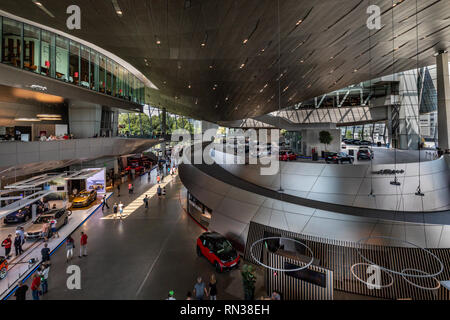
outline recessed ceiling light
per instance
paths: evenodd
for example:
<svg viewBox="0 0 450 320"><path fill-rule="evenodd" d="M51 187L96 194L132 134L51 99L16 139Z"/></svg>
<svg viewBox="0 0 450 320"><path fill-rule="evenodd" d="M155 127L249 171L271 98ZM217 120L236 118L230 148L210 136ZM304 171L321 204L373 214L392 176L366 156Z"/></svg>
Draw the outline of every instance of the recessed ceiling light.
<svg viewBox="0 0 450 320"><path fill-rule="evenodd" d="M243 62L240 66L240 69L244 68L245 64Z"/></svg>
<svg viewBox="0 0 450 320"><path fill-rule="evenodd" d="M248 39L244 39L242 43L245 44L248 42Z"/></svg>
<svg viewBox="0 0 450 320"><path fill-rule="evenodd" d="M300 20L297 21L296 26L300 25L302 22L301 18Z"/></svg>
<svg viewBox="0 0 450 320"><path fill-rule="evenodd" d="M189 83L188 88L191 89L191 85Z"/></svg>
<svg viewBox="0 0 450 320"><path fill-rule="evenodd" d="M213 65L210 65L209 68L212 69L213 69Z"/></svg>
<svg viewBox="0 0 450 320"><path fill-rule="evenodd" d="M48 15L53 18L55 18L55 16L40 2L36 0L32 0L32 2L36 5L43 11Z"/></svg>
<svg viewBox="0 0 450 320"><path fill-rule="evenodd" d="M304 63L304 62L303 58L301 61L300 59L300 63Z"/></svg>

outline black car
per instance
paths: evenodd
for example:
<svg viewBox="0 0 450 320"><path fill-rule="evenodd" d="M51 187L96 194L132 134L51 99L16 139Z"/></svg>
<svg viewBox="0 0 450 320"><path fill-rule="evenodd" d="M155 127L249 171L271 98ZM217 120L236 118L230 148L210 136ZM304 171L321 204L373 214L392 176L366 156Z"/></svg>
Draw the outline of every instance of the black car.
<svg viewBox="0 0 450 320"><path fill-rule="evenodd" d="M342 152L338 152L340 153L329 153L325 160L327 164L328 163L340 163L347 162L351 164L354 160L354 157L347 154L348 153Z"/></svg>
<svg viewBox="0 0 450 320"><path fill-rule="evenodd" d="M360 160L370 160L374 158L374 156L373 151L368 148L360 148L357 153L357 159Z"/></svg>
<svg viewBox="0 0 450 320"><path fill-rule="evenodd" d="M365 140L361 140L360 143L360 145L369 146L373 144L369 141Z"/></svg>

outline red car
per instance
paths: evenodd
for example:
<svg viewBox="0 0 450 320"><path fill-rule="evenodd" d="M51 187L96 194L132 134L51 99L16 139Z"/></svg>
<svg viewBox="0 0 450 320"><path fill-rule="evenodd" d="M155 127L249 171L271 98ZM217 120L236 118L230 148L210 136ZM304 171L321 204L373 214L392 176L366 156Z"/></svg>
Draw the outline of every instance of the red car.
<svg viewBox="0 0 450 320"><path fill-rule="evenodd" d="M197 254L199 257L203 256L215 266L217 272L221 272L225 270L230 270L238 267L240 260L239 256L237 252L226 238L216 232L204 232L197 240Z"/></svg>
<svg viewBox="0 0 450 320"><path fill-rule="evenodd" d="M0 279L4 279L6 277L8 269L8 263L4 256L0 256Z"/></svg>
<svg viewBox="0 0 450 320"><path fill-rule="evenodd" d="M136 162L132 162L131 161L130 166L129 166L124 170L127 171L127 172L132 170L133 169L138 173L144 171L144 167L139 165L140 164Z"/></svg>
<svg viewBox="0 0 450 320"><path fill-rule="evenodd" d="M297 159L297 155L290 151L280 151L279 156L279 161L295 161Z"/></svg>

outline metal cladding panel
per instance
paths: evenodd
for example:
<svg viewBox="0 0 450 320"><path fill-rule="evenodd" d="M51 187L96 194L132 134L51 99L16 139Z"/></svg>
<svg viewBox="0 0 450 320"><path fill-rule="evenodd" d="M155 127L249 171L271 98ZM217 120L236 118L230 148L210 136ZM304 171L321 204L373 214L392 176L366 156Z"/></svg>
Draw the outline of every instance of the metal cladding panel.
<svg viewBox="0 0 450 320"><path fill-rule="evenodd" d="M247 260L255 262L250 253L250 248L254 242L265 237L265 233L268 232L273 235L295 239L302 242L312 250L314 259L319 262L319 266L310 266L316 270L324 272L330 271L332 278L326 277L332 281L333 285L327 285L327 289L333 288L337 290L384 299L406 299L410 298L414 300L450 300L450 291L442 286L437 290L425 290L415 287L404 280L400 275L392 274L393 285L389 287L378 289L369 289L367 285L357 280L352 274L350 269L353 265L364 262L358 252L383 267L397 271L407 268L415 268L430 273L434 273L439 269L434 261L425 253L421 249L391 246L369 245L361 245L354 242L334 240L311 236L280 229L251 222L249 228L244 256ZM283 272L277 272L276 277L271 270L266 270L266 278L269 290L279 290L288 299L326 299L332 293L316 286L290 280ZM426 287L436 286L437 281L449 280L450 274L450 249L430 249L444 264L444 271L434 279L417 280L416 284ZM271 266L281 269L286 258L276 254L269 254L269 262ZM267 261L263 251L262 241L253 247L253 254L258 261ZM353 270L361 279L365 274L366 269L359 270L357 265ZM390 277L386 274L382 274L382 285L390 283Z"/></svg>

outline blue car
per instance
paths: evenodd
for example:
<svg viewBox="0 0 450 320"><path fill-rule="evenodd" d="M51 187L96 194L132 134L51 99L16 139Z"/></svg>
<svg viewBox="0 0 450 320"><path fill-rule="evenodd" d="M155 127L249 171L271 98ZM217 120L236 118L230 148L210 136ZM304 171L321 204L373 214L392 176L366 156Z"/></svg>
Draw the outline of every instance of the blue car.
<svg viewBox="0 0 450 320"><path fill-rule="evenodd" d="M31 205L30 205L9 214L4 218L4 223L7 224L22 223L27 221L32 218L32 212ZM37 207L38 205L37 214L41 213L41 210L38 208L43 204L41 203L43 202L40 201L36 202Z"/></svg>

